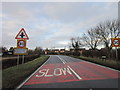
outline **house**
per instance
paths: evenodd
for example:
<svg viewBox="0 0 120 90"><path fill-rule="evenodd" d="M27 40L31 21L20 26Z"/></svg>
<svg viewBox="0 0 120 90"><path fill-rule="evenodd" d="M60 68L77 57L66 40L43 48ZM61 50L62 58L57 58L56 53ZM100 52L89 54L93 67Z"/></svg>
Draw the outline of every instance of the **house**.
<svg viewBox="0 0 120 90"><path fill-rule="evenodd" d="M60 49L60 53L64 53L65 51L65 49Z"/></svg>

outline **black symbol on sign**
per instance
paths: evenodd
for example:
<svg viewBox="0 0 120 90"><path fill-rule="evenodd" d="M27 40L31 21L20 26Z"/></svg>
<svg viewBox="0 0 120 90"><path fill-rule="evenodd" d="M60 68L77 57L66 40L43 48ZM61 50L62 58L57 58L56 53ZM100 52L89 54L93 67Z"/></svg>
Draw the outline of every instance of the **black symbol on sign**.
<svg viewBox="0 0 120 90"><path fill-rule="evenodd" d="M20 42L20 45L23 46L24 46L24 42Z"/></svg>
<svg viewBox="0 0 120 90"><path fill-rule="evenodd" d="M22 32L20 36L21 36L22 39L24 36L25 36L23 32Z"/></svg>
<svg viewBox="0 0 120 90"><path fill-rule="evenodd" d="M113 44L114 42L114 45L119 45L119 41L118 40L114 40Z"/></svg>
<svg viewBox="0 0 120 90"><path fill-rule="evenodd" d="M18 42L19 47L24 47L25 44L24 41L19 41L21 42Z"/></svg>

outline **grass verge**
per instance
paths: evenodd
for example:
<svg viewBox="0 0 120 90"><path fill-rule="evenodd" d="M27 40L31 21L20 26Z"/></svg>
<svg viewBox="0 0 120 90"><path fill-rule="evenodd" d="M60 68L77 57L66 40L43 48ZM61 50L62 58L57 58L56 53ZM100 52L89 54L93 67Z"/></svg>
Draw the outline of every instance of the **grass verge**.
<svg viewBox="0 0 120 90"><path fill-rule="evenodd" d="M105 66L118 70L120 70L120 61L112 60L104 60L96 58L93 58L81 56L71 56L73 57L81 59L87 61L91 62Z"/></svg>
<svg viewBox="0 0 120 90"><path fill-rule="evenodd" d="M8 68L2 71L3 78L1 79L3 80L2 85L3 83L2 88L16 88L19 84L23 82L23 80L24 80L30 75L41 65L50 57L48 56L41 56L41 57L34 59L34 60L20 65Z"/></svg>

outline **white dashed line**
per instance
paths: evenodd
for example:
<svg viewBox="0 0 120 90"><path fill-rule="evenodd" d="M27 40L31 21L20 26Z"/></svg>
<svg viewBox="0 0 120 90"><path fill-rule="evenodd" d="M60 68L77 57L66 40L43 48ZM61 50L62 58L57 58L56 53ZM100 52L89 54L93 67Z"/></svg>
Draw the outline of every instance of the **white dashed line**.
<svg viewBox="0 0 120 90"><path fill-rule="evenodd" d="M74 74L80 81L82 79L73 69L69 66L67 66ZM57 56L63 63L64 65L66 62L66 61L58 56Z"/></svg>

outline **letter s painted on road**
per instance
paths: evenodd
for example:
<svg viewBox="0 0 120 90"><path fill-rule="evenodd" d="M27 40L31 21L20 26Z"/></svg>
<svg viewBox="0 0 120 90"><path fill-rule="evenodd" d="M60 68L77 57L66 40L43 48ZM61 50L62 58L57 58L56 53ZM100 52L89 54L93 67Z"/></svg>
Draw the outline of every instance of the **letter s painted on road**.
<svg viewBox="0 0 120 90"><path fill-rule="evenodd" d="M39 71L39 75L36 75L36 77L41 77L45 75L47 70L48 69L43 69Z"/></svg>

